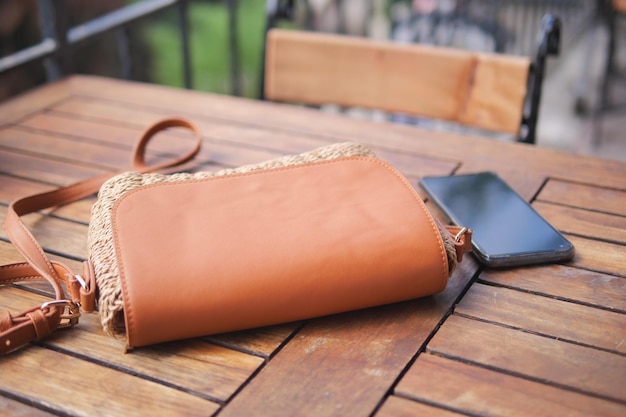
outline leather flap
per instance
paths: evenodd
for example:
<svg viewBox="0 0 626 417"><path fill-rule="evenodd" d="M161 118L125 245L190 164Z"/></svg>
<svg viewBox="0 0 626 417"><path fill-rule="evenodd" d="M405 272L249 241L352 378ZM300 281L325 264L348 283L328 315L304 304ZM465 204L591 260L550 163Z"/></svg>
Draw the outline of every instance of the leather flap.
<svg viewBox="0 0 626 417"><path fill-rule="evenodd" d="M441 238L432 218L412 186L394 169L376 158L351 157L241 175L145 186L127 194L119 200L113 210L113 229L122 282L128 345L134 347L160 342L297 320L425 296L443 290L447 282L447 259Z"/></svg>

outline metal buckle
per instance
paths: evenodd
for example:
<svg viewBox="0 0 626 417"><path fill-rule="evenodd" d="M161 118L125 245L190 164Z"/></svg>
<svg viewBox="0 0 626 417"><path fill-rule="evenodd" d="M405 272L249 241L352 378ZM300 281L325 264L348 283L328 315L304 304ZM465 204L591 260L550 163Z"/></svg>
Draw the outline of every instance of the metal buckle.
<svg viewBox="0 0 626 417"><path fill-rule="evenodd" d="M460 242L461 238L463 235L468 229L465 227L463 227L456 235L454 239L455 239L456 242Z"/></svg>
<svg viewBox="0 0 626 417"><path fill-rule="evenodd" d="M79 283L83 290L88 290L88 286L84 279L83 279L81 275L75 274L74 277Z"/></svg>
<svg viewBox="0 0 626 417"><path fill-rule="evenodd" d="M61 314L60 321L58 328L63 328L75 326L78 323L80 315L79 305L75 303L70 300L64 299L66 300L55 300L43 303L40 307L41 310L45 310L51 307L60 306L64 306L64 312Z"/></svg>

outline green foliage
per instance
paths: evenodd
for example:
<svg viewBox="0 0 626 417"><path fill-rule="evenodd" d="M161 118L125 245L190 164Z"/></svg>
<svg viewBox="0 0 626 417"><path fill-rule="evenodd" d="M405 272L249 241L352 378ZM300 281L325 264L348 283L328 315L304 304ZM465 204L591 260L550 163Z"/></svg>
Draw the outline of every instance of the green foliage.
<svg viewBox="0 0 626 417"><path fill-rule="evenodd" d="M207 3L203 2L190 2L188 12L190 31L190 48L193 84L193 89L228 94L232 93L230 61L229 21L228 10L224 2ZM242 95L252 97L257 95L260 70L263 36L265 25L265 0L239 0L237 11L238 58L240 67ZM183 87L182 64L182 57L177 17L175 11L168 11L146 26L145 34L152 51L152 64L151 75L152 81L158 84Z"/></svg>

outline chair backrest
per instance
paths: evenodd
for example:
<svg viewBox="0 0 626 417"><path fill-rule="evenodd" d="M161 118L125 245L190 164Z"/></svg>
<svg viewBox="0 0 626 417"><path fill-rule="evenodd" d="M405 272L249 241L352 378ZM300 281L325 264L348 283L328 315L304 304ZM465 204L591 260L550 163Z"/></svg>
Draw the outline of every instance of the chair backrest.
<svg viewBox="0 0 626 417"><path fill-rule="evenodd" d="M267 35L264 89L264 97L271 100L318 105L333 103L338 105L370 108L416 116L448 120L470 126L518 135L522 121L531 61L527 58L474 52L413 44L408 45L348 36L278 29L271 29Z"/></svg>

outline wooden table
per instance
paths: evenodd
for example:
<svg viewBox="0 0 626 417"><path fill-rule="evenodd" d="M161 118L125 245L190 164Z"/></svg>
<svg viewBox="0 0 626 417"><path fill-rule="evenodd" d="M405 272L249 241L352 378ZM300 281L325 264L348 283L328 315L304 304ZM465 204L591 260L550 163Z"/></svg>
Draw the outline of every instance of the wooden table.
<svg viewBox="0 0 626 417"><path fill-rule="evenodd" d="M511 415L626 416L626 163L589 158L526 145L424 131L411 127L351 119L297 107L90 77L71 77L0 105L0 220L10 200L126 167L133 143L143 128L163 116L184 115L202 127L205 145L190 170L213 170L301 152L337 141L360 141L405 173L416 187L419 176L495 170L577 246L576 258L566 264L496 271L483 269L471 256L457 269L444 293L417 300L302 322L160 345L122 354L124 342L102 334L96 314L85 314L76 328L55 333L52 337L0 358L0 415L83 415L286 416ZM43 214L26 215L25 221L50 255L80 270L79 261L86 257L86 235L92 198ZM49 289L35 284L30 291L18 286L0 289L0 308L14 311L46 301ZM186 142L175 132L166 134L152 146L150 155L156 159L180 152ZM0 234L0 263L22 261L4 235Z"/></svg>

